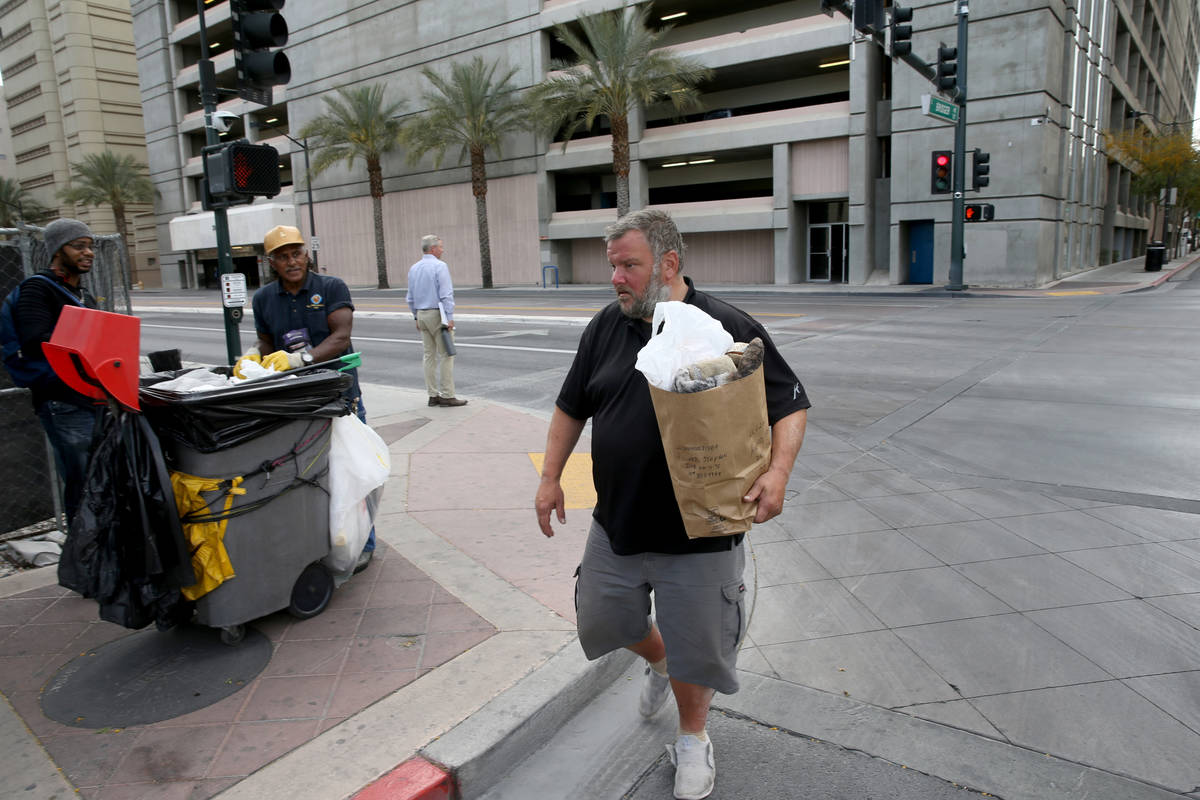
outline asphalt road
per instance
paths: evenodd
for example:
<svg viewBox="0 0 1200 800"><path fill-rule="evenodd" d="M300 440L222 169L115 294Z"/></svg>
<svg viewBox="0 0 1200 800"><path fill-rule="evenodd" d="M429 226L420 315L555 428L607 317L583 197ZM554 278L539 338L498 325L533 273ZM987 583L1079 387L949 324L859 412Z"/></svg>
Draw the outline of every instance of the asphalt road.
<svg viewBox="0 0 1200 800"><path fill-rule="evenodd" d="M540 411L551 408L587 320L612 299L612 292L602 287L557 290L467 290L456 292L456 392L464 398L482 397ZM954 302L948 299L855 297L832 298L744 290L713 292L761 320L787 358L801 358L800 345L803 341L920 313ZM360 381L413 388L422 388L421 341L409 315L402 290L355 290L354 342L364 359ZM145 292L135 295L135 309L154 309L136 312L143 322L142 353L178 347L185 361L222 364L226 360L224 330L218 307L218 292ZM253 343L253 324L244 319L239 329L243 350Z"/></svg>

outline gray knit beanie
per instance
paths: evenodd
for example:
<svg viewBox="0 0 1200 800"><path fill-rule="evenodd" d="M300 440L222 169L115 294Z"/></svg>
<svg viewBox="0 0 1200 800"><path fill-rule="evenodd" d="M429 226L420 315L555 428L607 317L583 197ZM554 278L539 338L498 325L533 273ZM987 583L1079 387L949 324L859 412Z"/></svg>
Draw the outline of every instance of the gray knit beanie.
<svg viewBox="0 0 1200 800"><path fill-rule="evenodd" d="M71 218L58 218L44 228L43 238L47 253L48 263L52 261L62 247L73 240L83 237L94 238L93 234L85 223Z"/></svg>

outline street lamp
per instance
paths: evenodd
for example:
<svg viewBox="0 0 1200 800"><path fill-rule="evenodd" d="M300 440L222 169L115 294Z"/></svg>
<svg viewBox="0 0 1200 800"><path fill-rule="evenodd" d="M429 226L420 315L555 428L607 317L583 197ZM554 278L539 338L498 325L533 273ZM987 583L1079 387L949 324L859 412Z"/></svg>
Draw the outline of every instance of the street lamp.
<svg viewBox="0 0 1200 800"><path fill-rule="evenodd" d="M302 149L304 156L304 165L308 199L308 208L310 224L310 236L315 239L317 235L315 224L315 218L311 179L309 153L309 149L307 145L307 137L302 141L294 138L278 127L268 122L251 122L252 127L261 128L266 127L274 130ZM319 267L319 250L310 248L315 269Z"/></svg>

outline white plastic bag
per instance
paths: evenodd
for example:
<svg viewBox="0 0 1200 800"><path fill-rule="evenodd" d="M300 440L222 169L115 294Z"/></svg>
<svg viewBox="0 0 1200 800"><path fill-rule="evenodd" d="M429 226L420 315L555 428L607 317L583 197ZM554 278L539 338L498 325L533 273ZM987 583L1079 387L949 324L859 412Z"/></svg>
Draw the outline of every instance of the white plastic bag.
<svg viewBox="0 0 1200 800"><path fill-rule="evenodd" d="M678 301L667 301L656 304L652 325L652 338L638 353L635 368L642 372L650 383L663 390L672 391L674 374L683 366L725 354L733 344L733 338L718 321L695 306Z"/></svg>
<svg viewBox="0 0 1200 800"><path fill-rule="evenodd" d="M344 572L354 567L371 530L383 487L390 474L390 455L386 445L378 434L351 413L333 420L329 461L330 527L331 552L323 561L334 573Z"/></svg>

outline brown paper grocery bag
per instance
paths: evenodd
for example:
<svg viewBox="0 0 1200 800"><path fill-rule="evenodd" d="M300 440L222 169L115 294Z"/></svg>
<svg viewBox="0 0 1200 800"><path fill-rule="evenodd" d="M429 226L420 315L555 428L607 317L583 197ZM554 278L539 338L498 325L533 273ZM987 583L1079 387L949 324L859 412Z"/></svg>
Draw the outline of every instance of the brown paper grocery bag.
<svg viewBox="0 0 1200 800"><path fill-rule="evenodd" d="M742 499L754 482L769 467L771 436L767 416L763 371L761 367L750 375L716 388L694 393L676 393L649 386L676 498L689 539L742 533L750 529L758 506Z"/></svg>

